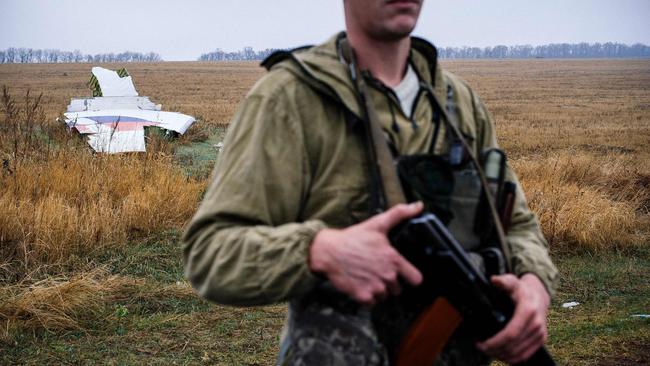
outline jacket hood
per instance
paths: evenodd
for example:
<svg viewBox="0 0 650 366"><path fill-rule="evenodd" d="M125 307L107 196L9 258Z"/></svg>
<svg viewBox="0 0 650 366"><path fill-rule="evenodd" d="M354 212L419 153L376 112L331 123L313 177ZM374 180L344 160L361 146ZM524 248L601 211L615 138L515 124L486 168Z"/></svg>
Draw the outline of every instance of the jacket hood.
<svg viewBox="0 0 650 366"><path fill-rule="evenodd" d="M322 45L301 47L290 51L280 51L276 52L263 61L261 65L269 69L286 69L320 92L343 104L348 109L357 116L362 115L348 66L342 59L338 51L338 41L345 37L345 31L333 36ZM421 81L431 84L440 102L444 104L446 92L442 80L442 73L437 62L437 51L433 45L420 38L411 37L411 50L409 59Z"/></svg>

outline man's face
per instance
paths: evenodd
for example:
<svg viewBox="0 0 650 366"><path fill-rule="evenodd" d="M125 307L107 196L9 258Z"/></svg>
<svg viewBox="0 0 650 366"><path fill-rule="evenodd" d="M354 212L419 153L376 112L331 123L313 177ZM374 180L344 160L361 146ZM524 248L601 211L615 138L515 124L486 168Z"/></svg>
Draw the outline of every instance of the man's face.
<svg viewBox="0 0 650 366"><path fill-rule="evenodd" d="M401 39L409 35L415 26L419 15L423 0L345 0L344 5L345 9L346 21L349 31L352 26L353 29L364 33L367 37L378 40L389 41Z"/></svg>

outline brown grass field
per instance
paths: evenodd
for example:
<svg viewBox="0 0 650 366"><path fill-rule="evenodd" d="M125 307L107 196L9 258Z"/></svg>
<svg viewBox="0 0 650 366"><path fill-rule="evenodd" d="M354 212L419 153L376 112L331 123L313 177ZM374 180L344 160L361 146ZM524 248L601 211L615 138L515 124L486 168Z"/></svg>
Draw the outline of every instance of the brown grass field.
<svg viewBox="0 0 650 366"><path fill-rule="evenodd" d="M86 96L91 64L0 65L0 83L9 89L0 102L0 253L0 364L221 364L273 365L285 309L283 305L254 308L230 308L212 305L196 297L182 275L179 236L183 226L192 215L209 180L209 171L218 155L212 145L223 138L224 129L240 100L264 71L254 63L165 62L152 64L102 65L112 69L127 66L139 92L167 109L196 116L199 121L177 142L150 135L147 153L112 156L93 155L80 137L68 134L54 119L63 113L71 97ZM549 348L561 364L591 365L648 364L647 350L650 345L650 321L631 315L650 312L650 60L506 61L445 61L442 65L466 79L480 94L496 120L499 139L522 182L532 209L538 214L563 280L549 316ZM562 310L560 303L579 300L580 306Z"/></svg>

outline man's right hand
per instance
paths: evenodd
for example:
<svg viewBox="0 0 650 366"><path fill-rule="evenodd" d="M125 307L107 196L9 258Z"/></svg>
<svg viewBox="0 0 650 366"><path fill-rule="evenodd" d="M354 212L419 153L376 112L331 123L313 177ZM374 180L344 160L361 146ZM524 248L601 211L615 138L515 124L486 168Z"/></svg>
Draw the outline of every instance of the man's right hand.
<svg viewBox="0 0 650 366"><path fill-rule="evenodd" d="M388 232L395 226L405 220L416 216L421 213L423 206L421 202L407 205L403 204L397 205L382 213L374 216L360 223L344 229L323 229L317 233L310 247L309 254L309 266L312 271L324 274L337 289L347 294L360 303L371 305L384 298L390 293L396 295L400 293L399 277L403 278L406 282L414 286L419 285L423 279L421 273L392 247L387 237Z"/></svg>

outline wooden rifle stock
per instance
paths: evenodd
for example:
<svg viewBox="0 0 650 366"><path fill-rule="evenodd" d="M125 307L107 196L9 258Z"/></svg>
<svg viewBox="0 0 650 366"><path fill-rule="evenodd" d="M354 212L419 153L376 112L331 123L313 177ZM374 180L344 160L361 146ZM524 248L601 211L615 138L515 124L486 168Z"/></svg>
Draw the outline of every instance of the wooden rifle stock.
<svg viewBox="0 0 650 366"><path fill-rule="evenodd" d="M446 343L462 320L461 314L443 297L438 297L433 303L420 314L401 342L394 364L398 366L433 365L438 356L442 351Z"/></svg>

